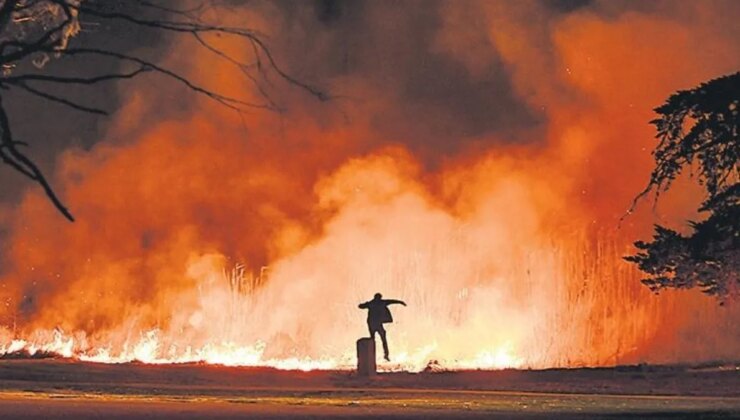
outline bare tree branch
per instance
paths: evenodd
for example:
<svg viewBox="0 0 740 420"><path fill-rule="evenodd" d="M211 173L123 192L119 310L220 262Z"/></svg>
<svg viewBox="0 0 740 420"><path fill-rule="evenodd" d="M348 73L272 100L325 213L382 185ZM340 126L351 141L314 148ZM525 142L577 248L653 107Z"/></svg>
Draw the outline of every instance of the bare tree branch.
<svg viewBox="0 0 740 420"><path fill-rule="evenodd" d="M46 195L52 202L55 207L70 221L74 221L74 218L66 207L62 203L42 173L32 161L16 148L17 142L12 139L9 121L1 99L0 100L0 129L2 132L0 135L1 144L0 151L0 158L7 164L34 181L41 185Z"/></svg>
<svg viewBox="0 0 740 420"><path fill-rule="evenodd" d="M64 56L87 55L94 55L114 58L119 60L132 62L148 68L151 71L161 74L170 78L183 85L193 91L206 96L236 111L245 110L241 107L252 108L258 108L272 110L268 105L253 103L220 94L203 87L191 81L187 78L171 70L157 65L152 62L130 55L116 52L93 48L67 48L64 52Z"/></svg>
<svg viewBox="0 0 740 420"><path fill-rule="evenodd" d="M196 35L203 33L214 33L227 34L237 36L244 38L257 47L260 52L266 56L272 69L286 81L308 92L324 102L331 98L324 92L300 81L290 75L281 68L275 60L269 49L264 43L257 32L240 28L203 24L196 22L184 22L164 20L150 20L140 19L126 14L114 12L105 12L95 9L82 6L78 6L78 10L87 14L103 18L124 20L142 26L163 29L168 31L189 33Z"/></svg>
<svg viewBox="0 0 740 420"><path fill-rule="evenodd" d="M59 103L79 111L81 111L99 115L109 115L107 111L97 108L91 107L77 103L68 99L39 90L30 86L23 82L19 82L14 85L32 94L54 102Z"/></svg>
<svg viewBox="0 0 740 420"><path fill-rule="evenodd" d="M61 7L64 12L65 17L61 23L42 34L37 40L31 43L14 41L8 41L0 44L0 65L4 65L24 58L33 53L51 46L58 52L58 48L63 40L62 32L72 23L73 15L69 4L60 0L49 0ZM8 47L15 47L19 49L6 55L4 50Z"/></svg>
<svg viewBox="0 0 740 420"><path fill-rule="evenodd" d="M18 4L18 0L6 0L0 7L0 33L4 30L10 20L11 20L13 11L17 8Z"/></svg>
<svg viewBox="0 0 740 420"><path fill-rule="evenodd" d="M253 84L260 94L270 105L272 107L277 110L282 110L271 98L259 82L249 71L253 67L260 67L259 57L255 64L250 64L242 63L226 54L214 47L203 38L201 34L195 32L193 34L198 43L208 50L237 67Z"/></svg>
<svg viewBox="0 0 740 420"><path fill-rule="evenodd" d="M328 94L293 77L279 66L259 33L250 29L208 24L197 15L207 8L204 2L191 9L182 9L145 0L118 3L83 0L5 0L0 7L0 89L16 88L41 98L80 111L100 115L108 115L105 110L85 105L54 93L52 87L74 85L94 86L102 82L133 79L147 72L161 75L240 114L247 109L262 109L281 112L281 107L274 102L259 79L269 83L267 71L273 71L283 80L322 101L330 99ZM233 65L249 80L265 102L255 103L215 92L172 70L136 54L128 54L114 49L68 46L69 38L79 31L79 19L85 17L119 21L131 26L132 30L146 28L165 33L192 35L200 46ZM25 144L12 137L10 118L0 102L0 158L2 162L39 184L57 209L69 220L75 220L54 192L49 183L31 159L16 148ZM35 73L13 74L23 62L30 61L38 68L50 57L104 57L122 64L135 64L136 69L126 72L108 72L76 77L60 76L49 73ZM207 34L232 36L242 39L252 48L254 63L244 63L221 50L207 39ZM120 7L142 11L143 15L121 11ZM146 15L160 15L159 19L149 19ZM43 57L41 64L37 61L39 57ZM266 65L262 61L264 56Z"/></svg>
<svg viewBox="0 0 740 420"><path fill-rule="evenodd" d="M36 81L66 84L78 84L89 85L111 80L128 79L134 78L140 74L151 70L150 66L142 65L132 72L124 73L107 74L98 76L88 77L68 77L38 74L27 74L5 77L0 77L0 84L14 84L23 83L31 81Z"/></svg>
<svg viewBox="0 0 740 420"><path fill-rule="evenodd" d="M139 0L137 4L174 15L178 15L196 21L201 20L193 14L202 11L205 9L205 5L201 3L189 9L178 9L164 6L157 4L144 0Z"/></svg>

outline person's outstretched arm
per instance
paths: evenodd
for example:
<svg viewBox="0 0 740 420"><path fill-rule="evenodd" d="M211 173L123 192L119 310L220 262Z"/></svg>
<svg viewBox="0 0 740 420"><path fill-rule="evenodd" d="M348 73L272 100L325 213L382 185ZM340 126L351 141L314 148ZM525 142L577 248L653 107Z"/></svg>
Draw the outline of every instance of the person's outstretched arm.
<svg viewBox="0 0 740 420"><path fill-rule="evenodd" d="M388 300L384 300L384 302L386 305L395 304L400 304L404 306L407 306L405 302L400 300L390 299L386 299Z"/></svg>
<svg viewBox="0 0 740 420"><path fill-rule="evenodd" d="M359 303L358 308L363 309L367 309L368 307L369 302L365 302L360 304Z"/></svg>

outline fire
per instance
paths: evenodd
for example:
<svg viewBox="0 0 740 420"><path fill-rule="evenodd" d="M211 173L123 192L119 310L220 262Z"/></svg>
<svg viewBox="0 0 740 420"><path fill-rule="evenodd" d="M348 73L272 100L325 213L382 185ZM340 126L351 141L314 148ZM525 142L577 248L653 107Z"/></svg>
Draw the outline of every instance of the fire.
<svg viewBox="0 0 740 420"><path fill-rule="evenodd" d="M273 33L275 54L301 77L325 74L328 87L357 101L340 100L323 107L293 91L277 93L290 109L283 117L257 112L240 116L211 103L151 84L125 94L126 104L106 132L106 140L86 151L70 150L59 157L56 181L79 221L64 225L38 191L30 191L10 216L0 275L0 354L44 352L95 362L200 363L310 370L353 368L355 340L367 334L363 314L355 306L378 292L405 300L409 307L393 309L396 322L388 327L392 363L380 365L385 370L538 368L705 361L734 358L740 351L737 329L738 305L723 308L693 291L652 296L639 282L640 274L621 258L631 252L631 242L648 234L656 216L646 204L620 226L618 221L650 172L651 109L672 92L739 67L736 39L720 31L716 20L731 15L712 5L689 15L655 4L656 11L606 11L599 7L566 14L547 9L545 3L483 2L468 9L448 1L435 12L433 36L409 37L408 44L387 41L385 34L417 27L417 15L408 10L392 14L368 4L368 14L383 25L348 25L368 32L354 51L336 52L347 45L344 29L297 14L318 35L309 39L277 11L257 8L221 15L221 19L257 19L266 33ZM185 42L172 45L162 60L192 77L205 78L204 85L250 95L251 84L240 85L240 73ZM662 223L680 224L694 216L698 196L688 187L663 197L658 213ZM499 67L507 82L488 95L479 95L490 69ZM415 61L417 53L456 77L433 77ZM475 114L498 97L511 97L489 116ZM712 40L712 49L696 44L695 39ZM428 97L434 92L450 96L441 102ZM224 39L222 46L248 54ZM465 96L449 87L462 82ZM173 101L189 106L171 111ZM295 48L311 41L316 48Z"/></svg>
<svg viewBox="0 0 740 420"><path fill-rule="evenodd" d="M64 357L70 358L75 356L75 343L73 338L64 336L60 331L55 330L51 332L43 331L39 331L35 334L36 338L31 341L20 339L14 339L7 345L0 346L0 355L19 353L25 352L32 357L38 354L52 354Z"/></svg>
<svg viewBox="0 0 740 420"><path fill-rule="evenodd" d="M0 347L0 355L10 355L20 353L25 353L32 357L42 354L76 359L87 362L102 363L121 363L138 362L152 364L204 363L227 366L266 366L286 370L341 370L354 368L354 356L349 353L337 358L324 358L318 359L293 357L276 359L264 358L265 343L259 342L252 346L240 346L233 343L208 344L202 348L194 349L190 347L179 349L174 345L164 350L161 339L162 331L150 329L131 345L125 344L122 352L113 354L110 346L96 347L93 351L81 349L85 342L80 343L58 331L52 332L53 340L39 343L22 340L14 340L7 346ZM507 344L493 351L481 351L474 358L467 360L433 361L436 368L453 369L500 369L521 367L524 360L512 354L510 346ZM430 367L430 356L436 346L432 345L419 349L413 353L402 352L394 358L393 363L381 366L381 370L399 370L417 372Z"/></svg>
<svg viewBox="0 0 740 420"><path fill-rule="evenodd" d="M483 351L470 363L463 363L461 367L466 367L470 369L493 369L516 368L523 366L523 360L511 354L510 350L507 345L494 351Z"/></svg>

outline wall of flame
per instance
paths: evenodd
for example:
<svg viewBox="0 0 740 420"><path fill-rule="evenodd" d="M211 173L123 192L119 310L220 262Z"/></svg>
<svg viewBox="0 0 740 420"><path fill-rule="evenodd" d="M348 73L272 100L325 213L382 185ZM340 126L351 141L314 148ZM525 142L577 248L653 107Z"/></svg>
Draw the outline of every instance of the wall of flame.
<svg viewBox="0 0 740 420"><path fill-rule="evenodd" d="M364 313L355 306L378 292L408 301L408 307L393 307L396 322L389 327L393 363L385 368L421 369L431 361L452 368L595 366L642 362L667 363L730 359L740 354L737 304L724 307L695 291L651 295L639 282L640 274L620 258L632 252L631 242L649 235L654 221L679 226L692 217L701 195L690 179L680 181L654 211L648 202L618 225L631 200L648 180L653 142L650 111L674 91L738 69L738 4L730 2L593 3L569 12L555 11L542 2L410 3L399 5L367 3L360 10L367 36L385 40L376 48L337 41L348 34L318 19L305 4L289 13L272 3L209 11L211 19L264 30L278 59L294 74L327 87L337 98L325 104L274 79L273 97L288 110L278 115L256 110L242 115L152 78L125 92L127 104L110 125L105 139L90 151L68 150L60 158L56 182L79 222L64 224L37 190L30 190L9 217L11 239L3 248L3 272L0 287L0 350L50 351L87 360L114 362L137 360L154 363L191 361L310 369L352 366L354 340L365 333ZM474 82L494 70L505 73L509 90L492 89L486 96L509 95L536 117L507 120L506 106L491 113L509 130L454 132L454 146L429 127L467 126L464 117L448 115L434 102L409 101L410 78L400 77L430 63L417 61L403 31L421 11L435 22L429 49ZM165 63L221 92L260 101L252 83L231 65L184 39L172 44ZM246 61L253 51L232 39L213 39L221 48ZM455 80L433 80L435 90Z"/></svg>

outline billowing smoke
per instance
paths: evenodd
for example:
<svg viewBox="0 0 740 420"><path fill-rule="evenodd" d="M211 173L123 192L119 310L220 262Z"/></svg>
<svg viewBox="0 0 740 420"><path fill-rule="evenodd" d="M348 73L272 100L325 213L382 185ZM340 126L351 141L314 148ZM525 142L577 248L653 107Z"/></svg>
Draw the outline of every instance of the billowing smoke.
<svg viewBox="0 0 740 420"><path fill-rule="evenodd" d="M88 151L69 149L59 157L56 181L79 222L65 225L38 191L30 191L8 218L11 227L3 258L1 319L6 350L26 345L101 360L179 361L204 359L213 362L326 368L349 363L355 339L365 333L364 314L355 307L376 292L406 300L410 306L395 310L396 323L389 328L394 361L418 369L433 359L450 367L569 366L729 359L740 353L737 305L722 306L695 291L651 295L639 282L640 274L621 259L635 239L647 236L654 221L679 226L693 216L700 196L684 179L654 208L646 202L620 224L632 198L646 183L651 167L651 110L674 91L738 69L738 5L733 2L672 3L572 2L372 2L233 4L227 13L212 12L212 19L265 31L276 57L296 78L326 87L336 98L323 105L301 90L273 81L272 96L288 110L278 115L259 110L241 115L150 78L123 95L128 101L97 145ZM260 98L253 85L228 63L184 40L173 44L163 61L216 90L236 96ZM225 39L219 46L247 60L252 51Z"/></svg>

